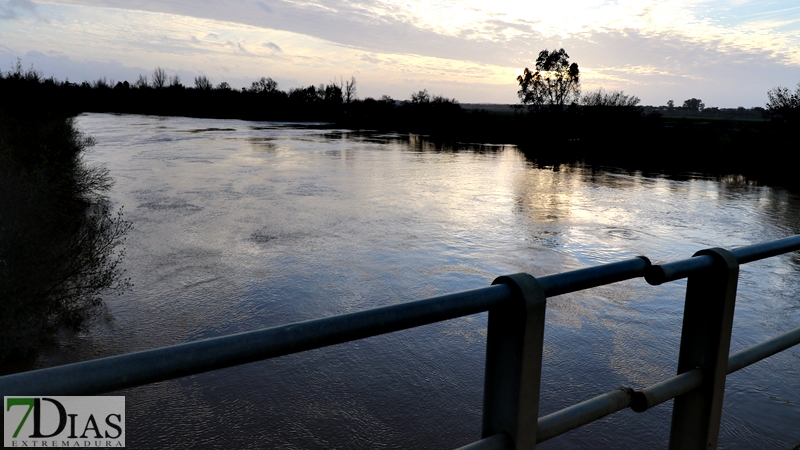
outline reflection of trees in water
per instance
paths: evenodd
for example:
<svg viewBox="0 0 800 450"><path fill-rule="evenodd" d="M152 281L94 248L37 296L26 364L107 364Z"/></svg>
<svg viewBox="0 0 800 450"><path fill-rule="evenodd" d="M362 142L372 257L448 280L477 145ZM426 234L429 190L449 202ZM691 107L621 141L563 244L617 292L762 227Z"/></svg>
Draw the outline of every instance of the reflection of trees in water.
<svg viewBox="0 0 800 450"><path fill-rule="evenodd" d="M121 292L131 285L118 267L123 255L117 248L131 224L122 218L122 213L113 214L105 194L113 183L106 168L83 164L80 154L94 142L78 133L71 119L29 112L11 114L0 111L0 330L0 361L30 353L49 336L62 327L81 330L99 311L101 292Z"/></svg>

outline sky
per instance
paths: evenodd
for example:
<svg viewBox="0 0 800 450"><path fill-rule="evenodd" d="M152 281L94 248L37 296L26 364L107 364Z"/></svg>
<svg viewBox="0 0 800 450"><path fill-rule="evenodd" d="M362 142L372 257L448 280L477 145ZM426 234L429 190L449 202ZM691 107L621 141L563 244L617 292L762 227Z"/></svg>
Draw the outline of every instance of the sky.
<svg viewBox="0 0 800 450"><path fill-rule="evenodd" d="M540 51L564 48L580 68L583 93L601 88L638 96L644 105L664 105L670 99L679 105L688 98L701 98L708 107L765 106L768 90L780 85L794 88L800 81L800 6L796 0L573 0L568 2L503 0L368 0L356 2L341 0L71 0L36 2L29 0L0 0L0 70L9 70L19 57L25 69L31 66L45 75L77 82L102 78L133 81L159 66L191 87L195 76L206 75L215 85L225 80L238 89L261 77L272 77L283 90L355 77L359 98L388 95L401 100L422 89L467 103L518 103L516 77L533 65Z"/></svg>

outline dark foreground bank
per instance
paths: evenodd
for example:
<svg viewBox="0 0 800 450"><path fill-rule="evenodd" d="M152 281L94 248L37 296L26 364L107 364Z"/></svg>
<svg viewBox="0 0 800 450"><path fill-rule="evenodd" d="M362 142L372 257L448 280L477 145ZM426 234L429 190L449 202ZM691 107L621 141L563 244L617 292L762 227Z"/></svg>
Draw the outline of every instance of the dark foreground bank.
<svg viewBox="0 0 800 450"><path fill-rule="evenodd" d="M63 328L78 330L99 313L101 292L121 291L129 285L117 268L122 256L117 247L130 225L120 214L112 212L104 195L113 182L105 168L85 165L80 155L94 143L76 129L73 119L64 115L41 110L34 104L5 102L0 107L0 331L0 361L24 357Z"/></svg>

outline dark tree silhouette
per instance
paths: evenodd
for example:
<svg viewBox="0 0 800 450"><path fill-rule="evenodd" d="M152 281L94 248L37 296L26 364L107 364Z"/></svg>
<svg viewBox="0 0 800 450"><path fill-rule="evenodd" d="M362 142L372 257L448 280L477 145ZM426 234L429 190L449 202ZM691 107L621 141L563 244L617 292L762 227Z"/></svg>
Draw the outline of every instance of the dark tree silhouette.
<svg viewBox="0 0 800 450"><path fill-rule="evenodd" d="M545 106L562 108L567 104L578 101L580 94L580 73L577 63L569 64L569 57L565 50L562 48L556 51L550 52L546 49L541 51L536 61L535 72L531 72L528 68L524 69L523 74L517 77L520 88L517 94L522 104L537 109Z"/></svg>
<svg viewBox="0 0 800 450"><path fill-rule="evenodd" d="M691 98L684 101L682 107L692 111L699 111L703 109L706 105L699 99L695 98Z"/></svg>
<svg viewBox="0 0 800 450"><path fill-rule="evenodd" d="M349 104L356 99L356 79L352 75L350 80L344 83L344 99L345 103Z"/></svg>
<svg viewBox="0 0 800 450"><path fill-rule="evenodd" d="M410 102L413 104L425 104L430 103L431 99L430 95L426 88L415 93L411 93Z"/></svg>
<svg viewBox="0 0 800 450"><path fill-rule="evenodd" d="M768 98L764 115L774 121L796 121L800 119L800 83L798 83L796 90L793 92L788 88L781 86L773 88L767 92Z"/></svg>
<svg viewBox="0 0 800 450"><path fill-rule="evenodd" d="M138 88L139 89L143 89L149 87L149 84L146 76L140 74L137 81L134 83L134 87Z"/></svg>
<svg viewBox="0 0 800 450"><path fill-rule="evenodd" d="M213 86L209 79L203 75L201 76L195 77L194 81L195 85L195 89L206 91L212 90Z"/></svg>
<svg viewBox="0 0 800 450"><path fill-rule="evenodd" d="M152 77L152 87L159 89L163 88L167 86L168 78L165 70L158 66L153 72Z"/></svg>
<svg viewBox="0 0 800 450"><path fill-rule="evenodd" d="M278 91L278 83L271 78L267 77L263 77L258 80L253 82L250 89L252 92L261 93L274 93Z"/></svg>
<svg viewBox="0 0 800 450"><path fill-rule="evenodd" d="M638 97L631 95L625 95L623 91L613 91L607 92L601 88L597 91L588 94L581 98L581 103L586 106L608 106L631 107L635 107L640 103L640 99Z"/></svg>

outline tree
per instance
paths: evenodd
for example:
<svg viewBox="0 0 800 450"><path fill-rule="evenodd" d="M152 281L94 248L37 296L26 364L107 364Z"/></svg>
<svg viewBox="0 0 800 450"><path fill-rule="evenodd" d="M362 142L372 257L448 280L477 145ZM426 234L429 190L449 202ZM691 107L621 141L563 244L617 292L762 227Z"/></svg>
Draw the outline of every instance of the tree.
<svg viewBox="0 0 800 450"><path fill-rule="evenodd" d="M550 52L546 49L541 51L536 61L536 71L532 72L526 67L522 75L516 77L521 89L517 93L522 104L531 108L552 107L556 106L562 108L566 105L579 99L580 95L580 73L577 63L569 63L569 56L563 48Z"/></svg>
<svg viewBox="0 0 800 450"><path fill-rule="evenodd" d="M320 86L319 92L322 96L323 100L329 103L339 104L343 103L344 99L343 94L343 86L334 81L324 87Z"/></svg>
<svg viewBox="0 0 800 450"><path fill-rule="evenodd" d="M147 76L144 76L140 74L137 81L135 82L134 86L139 89L143 89L149 87Z"/></svg>
<svg viewBox="0 0 800 450"><path fill-rule="evenodd" d="M92 87L95 89L107 89L111 87L114 83L113 80L110 82L104 77L98 79L94 82Z"/></svg>
<svg viewBox="0 0 800 450"><path fill-rule="evenodd" d="M699 111L703 109L706 105L699 99L695 98L691 98L684 101L682 107L694 111Z"/></svg>
<svg viewBox="0 0 800 450"><path fill-rule="evenodd" d="M430 103L430 95L426 89L411 94L411 100L410 98L412 104L425 104Z"/></svg>
<svg viewBox="0 0 800 450"><path fill-rule="evenodd" d="M668 100L667 105L669 111L671 111L673 110L675 105L674 104L674 100Z"/></svg>
<svg viewBox="0 0 800 450"><path fill-rule="evenodd" d="M631 95L625 95L623 91L614 91L606 92L601 87L598 91L587 94L581 99L581 103L586 106L609 106L630 107L634 107L638 105L640 101L638 97Z"/></svg>
<svg viewBox="0 0 800 450"><path fill-rule="evenodd" d="M194 78L195 89L200 90L208 91L213 89L212 83L210 81L206 76L202 75Z"/></svg>
<svg viewBox="0 0 800 450"><path fill-rule="evenodd" d="M289 91L289 97L291 101L297 104L312 104L317 103L323 100L325 87L323 84L316 87L312 85L305 88L294 88Z"/></svg>
<svg viewBox="0 0 800 450"><path fill-rule="evenodd" d="M169 78L169 86L172 87L182 87L180 76L176 74L176 75L173 76Z"/></svg>
<svg viewBox="0 0 800 450"><path fill-rule="evenodd" d="M168 77L165 70L158 66L153 72L152 77L152 87L159 89L166 87L168 81Z"/></svg>
<svg viewBox="0 0 800 450"><path fill-rule="evenodd" d="M793 92L788 88L781 86L772 89L767 92L768 98L764 115L769 118L777 121L784 120L788 120L800 118L800 83L798 83L796 90Z"/></svg>
<svg viewBox="0 0 800 450"><path fill-rule="evenodd" d="M278 91L278 83L271 78L267 77L263 77L256 81L252 82L251 86L250 91L258 93L273 93Z"/></svg>
<svg viewBox="0 0 800 450"><path fill-rule="evenodd" d="M216 88L217 90L226 91L230 91L233 89L232 88L228 82L224 81L220 83L219 83Z"/></svg>
<svg viewBox="0 0 800 450"><path fill-rule="evenodd" d="M350 80L344 83L344 101L348 104L355 100L356 100L356 79L352 75Z"/></svg>

